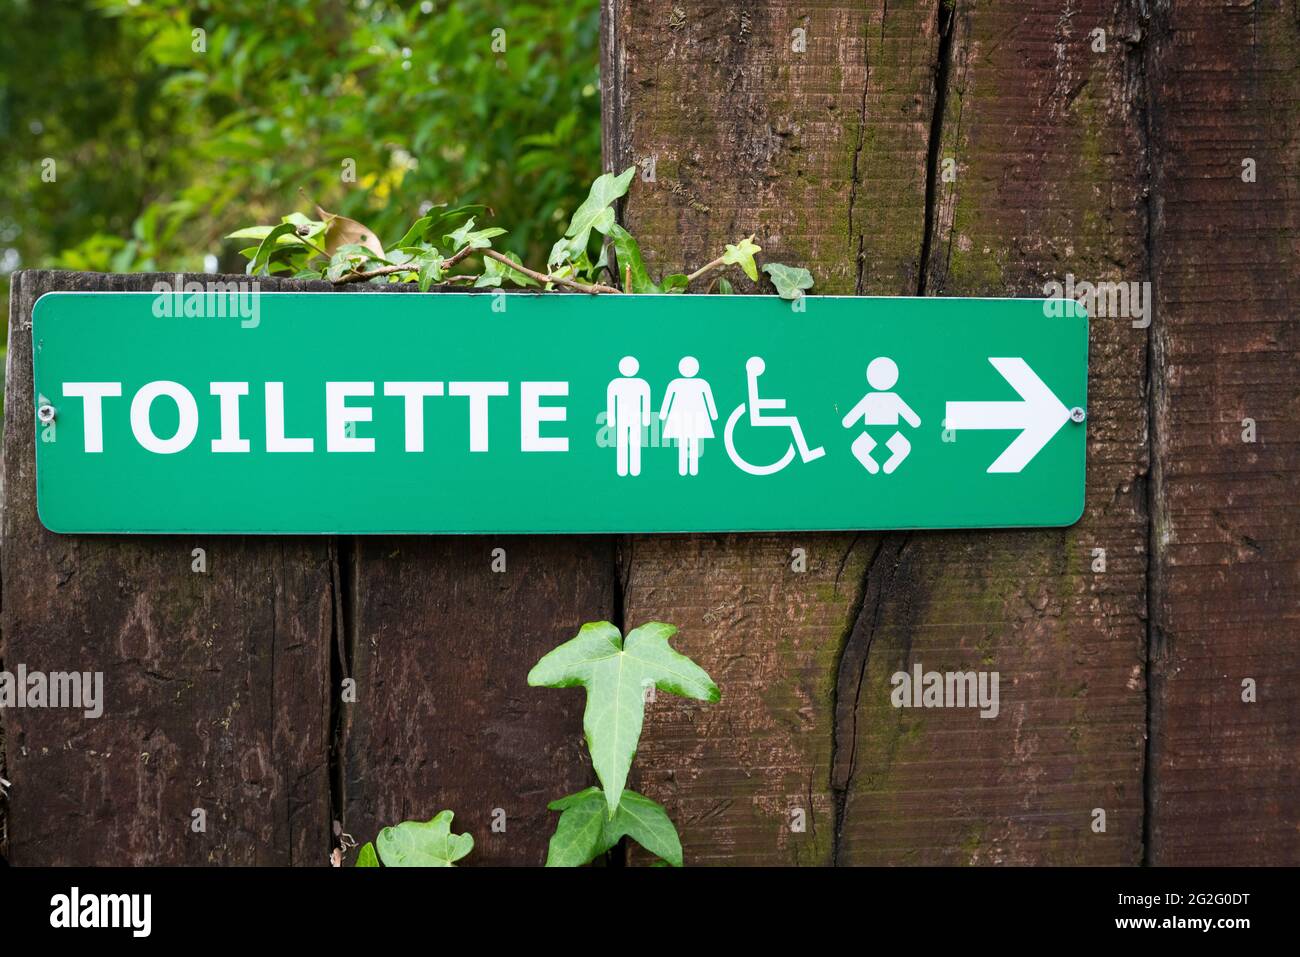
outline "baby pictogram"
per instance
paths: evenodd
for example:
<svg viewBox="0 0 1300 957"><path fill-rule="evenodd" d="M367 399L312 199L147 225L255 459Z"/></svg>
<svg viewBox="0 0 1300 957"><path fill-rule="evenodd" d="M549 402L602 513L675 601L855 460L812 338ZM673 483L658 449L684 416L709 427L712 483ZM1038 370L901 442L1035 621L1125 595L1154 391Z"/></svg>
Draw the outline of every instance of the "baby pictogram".
<svg viewBox="0 0 1300 957"><path fill-rule="evenodd" d="M874 359L868 365L866 376L869 384L874 391L868 392L844 417L842 423L845 428L854 428L859 419L865 427L879 426L897 426L900 415L912 428L920 427L921 419L900 396L890 390L897 383L899 375L897 365L891 358L881 356ZM877 444L868 431L863 431L852 443L852 452L870 474L876 474L882 468L870 454ZM892 454L883 465L884 474L892 474L911 451L911 443L896 429L885 444Z"/></svg>

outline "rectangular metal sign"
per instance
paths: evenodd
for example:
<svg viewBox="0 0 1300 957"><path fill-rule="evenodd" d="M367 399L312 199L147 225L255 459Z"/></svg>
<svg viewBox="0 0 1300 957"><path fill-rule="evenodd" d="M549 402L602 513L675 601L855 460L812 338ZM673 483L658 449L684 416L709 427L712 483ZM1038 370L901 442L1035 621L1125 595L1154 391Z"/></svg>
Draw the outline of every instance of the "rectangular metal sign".
<svg viewBox="0 0 1300 957"><path fill-rule="evenodd" d="M66 533L522 533L954 528L1070 525L1084 509L1088 327L1082 308L1070 300L810 297L794 303L758 296L587 296L548 294L50 293L37 301L33 321L39 515L48 529Z"/></svg>

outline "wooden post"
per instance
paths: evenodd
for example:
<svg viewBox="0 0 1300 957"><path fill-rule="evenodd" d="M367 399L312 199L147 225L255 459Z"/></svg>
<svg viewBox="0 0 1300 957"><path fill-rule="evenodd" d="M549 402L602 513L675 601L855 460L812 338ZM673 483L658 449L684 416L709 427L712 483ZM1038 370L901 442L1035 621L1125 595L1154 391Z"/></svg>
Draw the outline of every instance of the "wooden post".
<svg viewBox="0 0 1300 957"><path fill-rule="evenodd" d="M1149 858L1155 864L1300 864L1300 560L1300 371L1300 20L1295 5L1272 1L1240 6L1182 2L1154 24L1147 45L1155 167L1153 249L1158 306L1153 347L1153 527Z"/></svg>
<svg viewBox="0 0 1300 957"><path fill-rule="evenodd" d="M776 4L606 3L603 80L607 165L621 169L634 162L643 168L623 212L655 270L671 272L711 260L725 244L756 231L767 258L809 267L823 293L917 294L925 224L927 139L934 102L933 66L941 40L934 15L906 9L895 33L881 31L878 8L858 3L818 3L803 17ZM682 825L688 859L697 863L829 863L835 859L838 791L830 775L838 750L835 736L838 664L863 607L865 572L882 550L899 547L889 536L842 534L692 538L637 537L625 551L627 624L663 617L681 627L680 646L705 666L723 688L723 703L703 711L660 698L650 711L635 771L647 793L666 802ZM893 59L871 87L868 65L883 55ZM884 120L869 126L863 118L875 104ZM794 572L797 548L806 556L807 571Z"/></svg>
<svg viewBox="0 0 1300 957"><path fill-rule="evenodd" d="M346 827L360 839L395 821L448 808L456 812L455 827L475 835L475 851L464 864L543 864L556 817L545 805L595 781L582 740L582 693L527 687L526 672L551 648L576 634L583 621L615 618L615 563L611 538L500 537L357 538L353 571L355 583L347 631L351 674L357 682L358 704L346 708L343 791Z"/></svg>
<svg viewBox="0 0 1300 957"><path fill-rule="evenodd" d="M4 457L3 666L104 672L105 715L86 720L80 712L6 710L3 715L11 790L8 809L9 859L16 864L266 863L323 865L334 843L332 821L364 842L383 826L452 809L456 827L474 834L477 850L465 863L542 863L553 819L545 804L592 780L581 739L581 697L526 687L526 672L547 650L572 636L584 620L617 617L614 540L606 538L321 538L61 536L46 531L36 516L30 315L37 297L50 290L150 290L158 277L24 271L15 276L12 295ZM328 291L329 284L261 280L262 291ZM192 549L205 548L206 573L193 572ZM206 812L205 831L193 831L194 811Z"/></svg>
<svg viewBox="0 0 1300 957"><path fill-rule="evenodd" d="M159 277L27 271L13 276L5 412L3 545L0 556L3 591L3 665L8 670L103 672L103 716L87 719L80 710L14 708L3 711L7 752L9 861L18 865L251 864L323 864L329 852L330 638L332 618L328 540L233 537L150 537L60 536L45 530L36 513L31 311L38 297L49 291L148 291ZM201 547L207 571L193 571Z"/></svg>

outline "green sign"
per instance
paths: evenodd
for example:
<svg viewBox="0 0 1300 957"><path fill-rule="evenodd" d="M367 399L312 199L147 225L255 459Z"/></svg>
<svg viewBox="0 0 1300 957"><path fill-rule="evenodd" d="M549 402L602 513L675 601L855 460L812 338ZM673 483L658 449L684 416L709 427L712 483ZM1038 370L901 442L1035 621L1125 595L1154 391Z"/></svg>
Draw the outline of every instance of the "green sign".
<svg viewBox="0 0 1300 957"><path fill-rule="evenodd" d="M46 527L64 533L519 533L946 528L1068 525L1080 518L1084 501L1088 321L1073 301L987 299L703 296L589 296L546 294L264 293L192 289L173 293L51 293L38 300L34 315L38 508Z"/></svg>

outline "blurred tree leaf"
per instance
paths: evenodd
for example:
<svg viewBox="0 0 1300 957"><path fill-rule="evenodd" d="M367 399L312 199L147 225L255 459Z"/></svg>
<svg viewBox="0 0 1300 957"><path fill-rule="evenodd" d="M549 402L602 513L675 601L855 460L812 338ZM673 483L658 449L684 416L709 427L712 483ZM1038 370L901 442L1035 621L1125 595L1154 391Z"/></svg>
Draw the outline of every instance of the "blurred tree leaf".
<svg viewBox="0 0 1300 957"><path fill-rule="evenodd" d="M419 211L490 197L499 221L512 229L499 242L527 262L540 264L600 170L598 0L575 0L570 4L434 3L326 3L315 0L230 0L196 4L185 0L6 0L0 48L0 288L9 269L57 264L73 268L201 270L210 254L232 267L237 249L220 238L242 225L277 218L301 186L322 204L390 241L401 235ZM41 181L41 159L57 160L57 186ZM495 52L486 40L498 26L507 30L505 52ZM453 231L478 210L450 223L429 223L437 237ZM267 256L266 269L299 262ZM205 50L195 50L194 30L204 30Z"/></svg>

